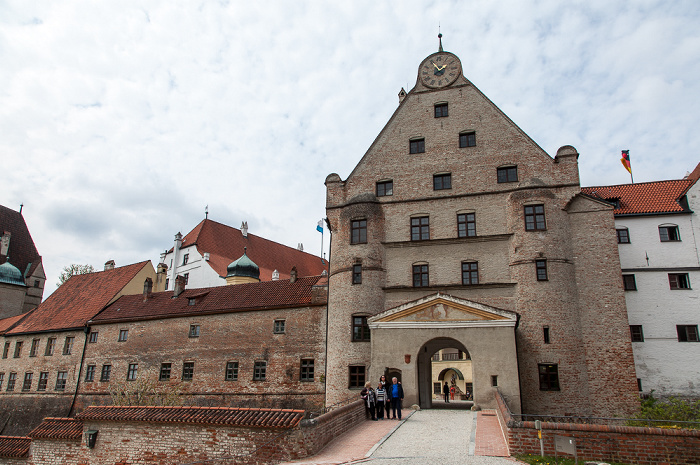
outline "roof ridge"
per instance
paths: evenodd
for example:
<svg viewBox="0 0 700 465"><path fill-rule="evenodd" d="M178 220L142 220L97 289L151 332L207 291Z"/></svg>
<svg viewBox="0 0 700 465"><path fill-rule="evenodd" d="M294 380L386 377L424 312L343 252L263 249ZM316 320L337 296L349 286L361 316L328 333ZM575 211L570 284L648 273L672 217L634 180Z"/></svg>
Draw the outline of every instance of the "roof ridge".
<svg viewBox="0 0 700 465"><path fill-rule="evenodd" d="M651 184L661 183L680 182L691 182L691 180L687 178L682 179L673 179L665 180L649 181L633 183L626 183L610 185L586 186L582 186L581 189L612 188L616 187L631 186L641 186Z"/></svg>

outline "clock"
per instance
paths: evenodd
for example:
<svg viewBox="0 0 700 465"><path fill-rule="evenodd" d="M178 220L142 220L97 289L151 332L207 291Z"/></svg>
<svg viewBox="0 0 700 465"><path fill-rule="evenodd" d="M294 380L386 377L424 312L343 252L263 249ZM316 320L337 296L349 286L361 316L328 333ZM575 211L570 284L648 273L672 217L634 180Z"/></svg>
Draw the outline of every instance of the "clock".
<svg viewBox="0 0 700 465"><path fill-rule="evenodd" d="M419 78L426 87L433 88L442 88L454 83L457 78L461 75L462 71L460 60L454 54L447 52L437 52L424 60L419 67Z"/></svg>

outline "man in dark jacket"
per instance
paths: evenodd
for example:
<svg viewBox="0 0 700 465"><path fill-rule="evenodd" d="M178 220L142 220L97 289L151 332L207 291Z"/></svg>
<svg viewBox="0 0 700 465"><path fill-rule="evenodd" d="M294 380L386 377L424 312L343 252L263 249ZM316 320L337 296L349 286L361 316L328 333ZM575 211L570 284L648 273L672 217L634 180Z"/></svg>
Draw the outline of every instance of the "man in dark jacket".
<svg viewBox="0 0 700 465"><path fill-rule="evenodd" d="M404 397L404 392L402 386L398 381L396 377L392 377L392 385L388 386L387 393L391 397L392 415L392 419L396 419L401 420L402 401ZM397 411L398 413L398 419L397 416Z"/></svg>
<svg viewBox="0 0 700 465"><path fill-rule="evenodd" d="M443 388L444 401L447 403L449 403L449 399L450 389L447 382L445 382Z"/></svg>

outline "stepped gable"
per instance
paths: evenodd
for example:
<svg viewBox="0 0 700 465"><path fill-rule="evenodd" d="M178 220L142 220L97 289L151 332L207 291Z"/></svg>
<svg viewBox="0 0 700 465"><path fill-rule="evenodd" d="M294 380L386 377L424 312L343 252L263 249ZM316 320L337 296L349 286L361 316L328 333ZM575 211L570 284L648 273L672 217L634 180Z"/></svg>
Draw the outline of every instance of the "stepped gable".
<svg viewBox="0 0 700 465"><path fill-rule="evenodd" d="M0 205L0 237L6 231L11 232L11 238L9 250L10 262L21 271L24 277L31 275L40 263L42 259L37 250L22 214L9 208ZM6 259L6 255L0 255L0 263L4 263Z"/></svg>
<svg viewBox="0 0 700 465"><path fill-rule="evenodd" d="M73 276L52 293L34 312L14 328L7 332L8 335L28 333L82 328L88 320L94 316L119 294L118 293L150 262L144 261L138 263L103 271Z"/></svg>
<svg viewBox="0 0 700 465"><path fill-rule="evenodd" d="M31 443L31 437L7 436L0 436L0 457L9 458L24 458L28 456Z"/></svg>
<svg viewBox="0 0 700 465"><path fill-rule="evenodd" d="M324 292L322 302L314 298L313 287L327 283L326 277L315 276L297 279L293 284L288 280L272 281L193 289L187 289L176 298L173 298L173 291L154 293L145 300L142 295L128 295L122 296L92 319L91 322L102 323L113 321L151 319L170 317L268 309L301 307L326 304ZM194 299L194 305L190 304L190 299Z"/></svg>
<svg viewBox="0 0 700 465"><path fill-rule="evenodd" d="M183 238L182 247L196 245L200 254L210 253L209 264L222 277L227 276L227 266L240 257L244 248L247 247L247 256L260 267L260 281L271 281L274 269L278 271L281 279L289 279L292 267L296 267L299 276L317 276L327 269L327 263L319 257L249 233L244 237L240 229L234 228L206 218Z"/></svg>
<svg viewBox="0 0 700 465"><path fill-rule="evenodd" d="M41 424L31 431L28 435L33 439L62 439L75 440L82 438L83 426L83 421L72 418L58 418L48 417L43 420Z"/></svg>
<svg viewBox="0 0 700 465"><path fill-rule="evenodd" d="M670 213L681 213L688 212L679 201L689 188L695 183L695 179L687 178L687 179L607 186L582 187L583 193L592 197L608 201L619 201L619 207L614 209L615 216L624 215L655 214Z"/></svg>

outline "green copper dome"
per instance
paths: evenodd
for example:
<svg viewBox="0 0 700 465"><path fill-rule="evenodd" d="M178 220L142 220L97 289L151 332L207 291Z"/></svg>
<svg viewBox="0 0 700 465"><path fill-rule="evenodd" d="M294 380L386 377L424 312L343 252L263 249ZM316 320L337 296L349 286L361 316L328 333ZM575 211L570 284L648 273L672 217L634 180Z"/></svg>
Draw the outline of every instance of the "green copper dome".
<svg viewBox="0 0 700 465"><path fill-rule="evenodd" d="M0 265L0 283L4 283L9 284L25 286L25 283L23 279L22 274L19 269L14 266L10 263L8 259L5 263Z"/></svg>
<svg viewBox="0 0 700 465"><path fill-rule="evenodd" d="M227 277L245 277L259 279L260 273L259 267L247 256L245 247L244 250L244 255L227 266Z"/></svg>

